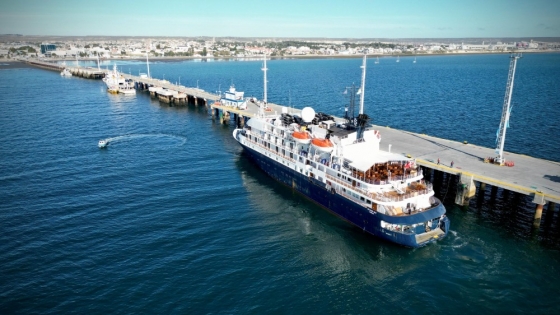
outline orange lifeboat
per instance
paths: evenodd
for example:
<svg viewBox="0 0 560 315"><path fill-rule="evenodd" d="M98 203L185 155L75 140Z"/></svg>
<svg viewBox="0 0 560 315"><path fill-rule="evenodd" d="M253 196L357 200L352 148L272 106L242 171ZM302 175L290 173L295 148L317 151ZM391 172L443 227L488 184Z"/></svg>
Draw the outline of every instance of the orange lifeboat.
<svg viewBox="0 0 560 315"><path fill-rule="evenodd" d="M317 149L324 152L331 152L333 149L333 145L331 141L327 139L323 139L315 138L316 139L312 139L311 144Z"/></svg>
<svg viewBox="0 0 560 315"><path fill-rule="evenodd" d="M309 134L305 131L294 131L292 134L293 139L297 142L303 144L308 144L311 142L311 138Z"/></svg>

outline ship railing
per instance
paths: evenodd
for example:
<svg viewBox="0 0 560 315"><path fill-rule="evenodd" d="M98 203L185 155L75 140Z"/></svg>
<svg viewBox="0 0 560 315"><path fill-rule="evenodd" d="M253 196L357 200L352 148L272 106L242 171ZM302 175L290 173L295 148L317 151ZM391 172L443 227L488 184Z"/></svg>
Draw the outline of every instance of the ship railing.
<svg viewBox="0 0 560 315"><path fill-rule="evenodd" d="M406 190L404 194L400 194L395 191L387 192L375 192L371 193L372 199L383 202L395 202L402 201L413 198L419 196L433 193L433 185L428 182L418 185L418 188L414 188L406 187Z"/></svg>
<svg viewBox="0 0 560 315"><path fill-rule="evenodd" d="M269 148L265 145L256 141L258 140L267 141L261 138L254 137L250 137L252 138L246 137L247 140L252 143L264 149L269 152L282 157L295 163L295 160L289 156L289 152L295 155L295 153L288 149L283 148L287 154L283 154L280 152L276 152L276 151Z"/></svg>
<svg viewBox="0 0 560 315"><path fill-rule="evenodd" d="M383 180L377 179L371 179L360 177L351 176L353 177L364 182L368 184L377 185L385 185L395 181L404 181L404 180L416 178L420 176L423 176L423 171L419 168L415 173L411 173L407 175L391 176L390 176Z"/></svg>
<svg viewBox="0 0 560 315"><path fill-rule="evenodd" d="M327 174L326 175L327 180L332 181L344 187L369 197L374 201L385 202L395 202L402 201L426 194L429 194L433 192L433 185L427 182L420 185L416 188L405 187L406 191L402 194L397 193L396 191L384 192L371 192L364 189L359 186L355 186L350 184L331 175Z"/></svg>
<svg viewBox="0 0 560 315"><path fill-rule="evenodd" d="M338 183L338 184L347 188L351 190L353 190L366 196L368 196L370 195L368 191L357 186L354 186L340 179L328 174L326 174L326 176L327 180L328 180Z"/></svg>

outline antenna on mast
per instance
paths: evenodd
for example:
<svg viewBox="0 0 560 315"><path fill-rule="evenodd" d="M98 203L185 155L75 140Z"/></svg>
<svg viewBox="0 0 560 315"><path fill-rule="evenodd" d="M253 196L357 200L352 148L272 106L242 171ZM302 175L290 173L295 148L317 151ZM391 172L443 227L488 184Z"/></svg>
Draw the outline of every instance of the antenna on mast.
<svg viewBox="0 0 560 315"><path fill-rule="evenodd" d="M496 152L498 155L495 160L495 164L504 165L505 161L503 156L503 152L505 141L506 131L509 126L509 121L511 110L511 100L513 89L514 79L516 67L517 60L523 56L519 53L510 55L510 64L503 107L500 125L497 133L497 137L496 144L497 142Z"/></svg>

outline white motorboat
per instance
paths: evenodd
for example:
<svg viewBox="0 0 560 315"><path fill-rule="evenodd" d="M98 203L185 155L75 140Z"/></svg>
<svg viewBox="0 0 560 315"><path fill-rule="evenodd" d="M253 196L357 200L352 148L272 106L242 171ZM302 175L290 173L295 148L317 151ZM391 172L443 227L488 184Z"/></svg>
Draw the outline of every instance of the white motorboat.
<svg viewBox="0 0 560 315"><path fill-rule="evenodd" d="M108 143L105 139L101 139L100 141L99 139L98 146L100 148L106 148L108 144Z"/></svg>

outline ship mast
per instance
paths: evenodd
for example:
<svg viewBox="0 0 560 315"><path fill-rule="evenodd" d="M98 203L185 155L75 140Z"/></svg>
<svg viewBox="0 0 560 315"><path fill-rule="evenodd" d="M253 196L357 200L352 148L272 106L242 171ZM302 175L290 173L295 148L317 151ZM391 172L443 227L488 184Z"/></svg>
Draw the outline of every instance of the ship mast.
<svg viewBox="0 0 560 315"><path fill-rule="evenodd" d="M267 105L267 69L268 71L266 64L266 52L264 55L264 61L262 70L264 74L264 81L263 90L264 88L263 97L263 103L261 107L260 105L260 113L261 117L264 116L264 109Z"/></svg>
<svg viewBox="0 0 560 315"><path fill-rule="evenodd" d="M521 58L521 54L512 54L510 57L510 64L506 89L500 125L497 134L497 143L496 152L498 156L495 160L496 164L504 165L505 161L503 156L503 152L505 141L506 131L509 126L509 121L511 110L511 100L513 89L514 79L516 67L517 59Z"/></svg>
<svg viewBox="0 0 560 315"><path fill-rule="evenodd" d="M268 70L266 66L266 52L264 55L264 59L263 68L261 69L264 73L264 91L263 100L266 105L267 101L267 70Z"/></svg>
<svg viewBox="0 0 560 315"><path fill-rule="evenodd" d="M356 120L357 124L357 137L356 141L359 142L363 141L363 134L366 127L367 122L369 118L364 112L364 100L365 88L366 66L366 59L367 57L364 53L363 61L363 65L361 66L362 70L362 75L361 86L358 93L360 94L360 105L359 114Z"/></svg>
<svg viewBox="0 0 560 315"><path fill-rule="evenodd" d="M360 91L360 105L359 114L364 114L364 96L365 88L366 68L366 56L364 53L363 60L363 65L361 66L362 70L362 77Z"/></svg>
<svg viewBox="0 0 560 315"><path fill-rule="evenodd" d="M151 78L150 73L149 67L149 63L148 58L149 52L147 52L147 61L146 59L147 65L147 74L148 78Z"/></svg>

